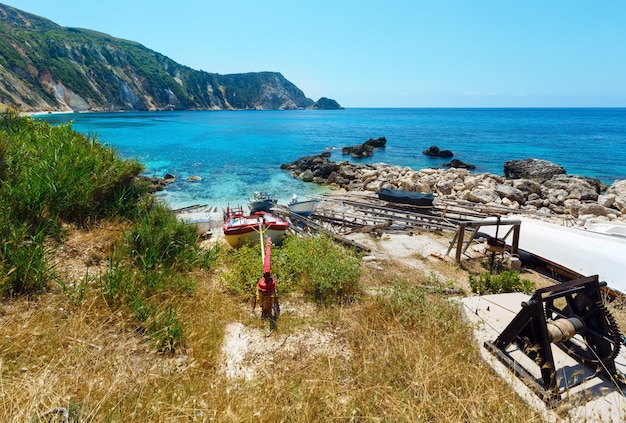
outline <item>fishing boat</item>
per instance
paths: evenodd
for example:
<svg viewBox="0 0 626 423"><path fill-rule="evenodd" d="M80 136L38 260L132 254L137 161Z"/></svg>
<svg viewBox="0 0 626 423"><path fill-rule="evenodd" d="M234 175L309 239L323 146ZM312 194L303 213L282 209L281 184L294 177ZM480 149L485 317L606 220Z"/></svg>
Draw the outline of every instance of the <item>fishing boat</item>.
<svg viewBox="0 0 626 423"><path fill-rule="evenodd" d="M296 194L294 194L291 200L288 204L288 208L293 212L300 215L306 216L310 216L315 210L321 200L315 199L306 200L302 201L298 201L298 198Z"/></svg>
<svg viewBox="0 0 626 423"><path fill-rule="evenodd" d="M269 195L265 192L254 192L253 197L249 200L248 205L251 213L254 213L260 211L268 212L277 202L276 198Z"/></svg>
<svg viewBox="0 0 626 423"><path fill-rule="evenodd" d="M385 201L396 203L406 204L425 207L432 207L435 196L430 193L415 192L397 189L389 189L383 188L378 193L378 198Z"/></svg>
<svg viewBox="0 0 626 423"><path fill-rule="evenodd" d="M177 218L184 223L195 226L196 230L199 235L206 235L211 233L211 220L210 209L205 206L198 205L194 206L191 206L176 210L174 210Z"/></svg>
<svg viewBox="0 0 626 423"><path fill-rule="evenodd" d="M261 235L271 238L273 243L279 244L290 224L281 218L265 211L259 211L248 214L244 213L241 207L234 208L228 207L224 212L224 222L222 227L226 241L233 247L238 247L249 242L257 242L261 239Z"/></svg>

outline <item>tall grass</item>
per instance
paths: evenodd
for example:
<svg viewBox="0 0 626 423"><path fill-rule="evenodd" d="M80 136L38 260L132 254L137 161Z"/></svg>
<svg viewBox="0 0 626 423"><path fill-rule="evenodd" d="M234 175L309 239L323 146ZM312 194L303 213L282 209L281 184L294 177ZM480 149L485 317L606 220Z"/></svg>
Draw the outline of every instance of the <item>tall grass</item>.
<svg viewBox="0 0 626 423"><path fill-rule="evenodd" d="M220 254L220 248L216 246L204 249L199 247L198 236L194 227L183 223L168 209L157 201L147 198L138 209L134 224L124 235L122 244L109 259L108 269L100 275L99 285L103 298L112 309L129 315L138 325L140 331L150 337L158 350L173 352L185 346L184 328L179 318L176 303L178 297L193 296L197 285L185 274L196 267L209 269L215 265Z"/></svg>
<svg viewBox="0 0 626 423"><path fill-rule="evenodd" d="M188 270L196 264L201 264L202 258L202 251L199 247L197 234L194 226L182 223L169 209L150 197L145 199L138 211L134 225L127 235L125 245L127 255L133 258L138 266L146 270L152 270L160 267L164 267L179 271Z"/></svg>
<svg viewBox="0 0 626 423"><path fill-rule="evenodd" d="M142 167L137 161L120 159L113 150L101 144L96 138L86 137L72 130L71 125L51 126L44 122L20 115L16 110L7 109L0 112L0 233L5 241L0 253L0 293L4 295L11 294L26 294L45 291L54 275L48 264L48 249L46 243L50 237L57 239L62 235L62 224L66 222L82 226L105 216L120 216L120 212L132 215L141 196L147 188L134 183L134 178L142 171Z"/></svg>

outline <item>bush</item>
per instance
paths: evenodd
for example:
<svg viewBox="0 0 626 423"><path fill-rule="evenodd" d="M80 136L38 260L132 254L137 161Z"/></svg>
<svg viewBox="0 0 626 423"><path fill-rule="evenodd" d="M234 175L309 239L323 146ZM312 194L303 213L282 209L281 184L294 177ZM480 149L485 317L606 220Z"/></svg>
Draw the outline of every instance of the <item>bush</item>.
<svg viewBox="0 0 626 423"><path fill-rule="evenodd" d="M304 238L291 237L285 241L277 265L286 279L300 288L318 304L332 305L349 301L359 292L359 280L362 274L359 257L351 251L337 245L331 237L323 235L318 237Z"/></svg>
<svg viewBox="0 0 626 423"><path fill-rule="evenodd" d="M350 301L359 292L359 280L362 274L359 258L350 251L338 246L328 235L308 238L289 237L285 239L280 247L275 247L272 251L272 273L282 293L300 288L314 301L319 304L330 305ZM223 280L233 291L247 295L253 294L257 279L261 277L263 269L259 244L234 250L229 258L229 272L223 275Z"/></svg>
<svg viewBox="0 0 626 423"><path fill-rule="evenodd" d="M222 280L225 284L233 293L241 295L243 299L251 298L255 292L257 282L263 273L263 264L261 258L261 252L259 244L245 244L239 248L230 250L227 258L228 272L222 274ZM276 248L272 252L272 271L274 279L280 282L279 286L282 292L285 284L281 273L276 270L276 258L278 254Z"/></svg>
<svg viewBox="0 0 626 423"><path fill-rule="evenodd" d="M119 159L113 150L100 144L97 139L86 137L72 130L71 125L51 126L44 122L20 115L16 110L7 109L0 112L0 235L3 241L0 251L0 295L27 294L45 291L54 275L48 263L50 237L59 238L62 234L62 222L68 222L84 225L107 216L129 217L135 214L139 200L146 191L145 187L134 183L134 178L143 170L139 162Z"/></svg>
<svg viewBox="0 0 626 423"><path fill-rule="evenodd" d="M512 270L506 270L498 275L493 275L488 272L481 272L478 276L470 275L469 280L472 292L482 295L487 294L494 294L516 292L532 293L535 289L535 285L532 281L520 278L519 272Z"/></svg>
<svg viewBox="0 0 626 423"><path fill-rule="evenodd" d="M140 210L135 224L125 237L126 245L126 253L135 260L136 264L146 270L152 270L162 266L176 270L188 270L196 264L200 264L201 258L197 234L195 228L180 221L168 208L154 200L146 200Z"/></svg>
<svg viewBox="0 0 626 423"><path fill-rule="evenodd" d="M15 111L7 110L0 115L0 150L3 154L0 173L3 178L2 201L23 220L34 222L43 219L53 222L61 220L82 225L96 219L124 211L131 214L135 207L127 207L137 203L141 195L147 191L145 186L134 184L134 178L144 169L138 161L120 159L113 150L103 145L95 137L87 137L71 129L71 124L52 126L44 122L21 116ZM125 208L119 207L122 202L126 204Z"/></svg>

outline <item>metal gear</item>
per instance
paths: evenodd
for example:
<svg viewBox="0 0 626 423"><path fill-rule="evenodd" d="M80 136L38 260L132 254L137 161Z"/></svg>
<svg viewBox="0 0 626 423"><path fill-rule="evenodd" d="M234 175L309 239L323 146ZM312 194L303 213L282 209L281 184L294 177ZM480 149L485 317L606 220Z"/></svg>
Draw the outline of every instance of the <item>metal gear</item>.
<svg viewBox="0 0 626 423"><path fill-rule="evenodd" d="M585 327L580 336L567 341L556 343L570 354L579 358L582 362L590 364L597 364L611 362L618 356L620 350L622 335L615 319L605 305L599 300L592 300L588 296L579 294L564 297L566 305L560 308L552 302L546 304L546 320L554 320L560 318L577 317L583 322Z"/></svg>

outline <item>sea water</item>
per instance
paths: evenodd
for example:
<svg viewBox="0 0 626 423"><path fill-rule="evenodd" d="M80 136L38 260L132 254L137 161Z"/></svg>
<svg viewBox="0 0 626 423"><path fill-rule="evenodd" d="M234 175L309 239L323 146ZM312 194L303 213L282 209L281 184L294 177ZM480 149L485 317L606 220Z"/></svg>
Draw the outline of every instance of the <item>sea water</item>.
<svg viewBox="0 0 626 423"><path fill-rule="evenodd" d="M441 166L450 159L428 157L421 152L434 145L452 151L455 158L476 166L475 172L503 175L504 161L531 158L548 160L563 166L567 173L597 178L608 184L617 179L626 179L626 108L492 109L355 109L342 110L246 111L186 111L53 114L39 116L53 124L72 122L73 129L96 137L113 148L124 158L136 158L145 165L145 175L162 177L167 173L175 175L178 179L159 195L173 208L199 204L222 206L245 204L255 191L265 191L286 203L294 192L301 198L329 190L313 183L306 183L294 178L279 165L330 150L332 160L407 166L415 170ZM369 138L387 138L386 148L374 150L373 157L355 160L341 154L341 148L363 143ZM199 176L202 180L195 182L186 181L189 176Z"/></svg>

